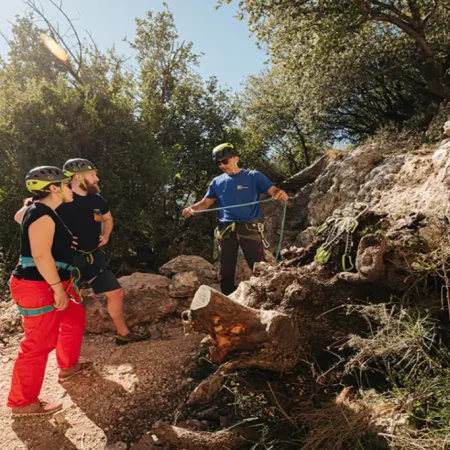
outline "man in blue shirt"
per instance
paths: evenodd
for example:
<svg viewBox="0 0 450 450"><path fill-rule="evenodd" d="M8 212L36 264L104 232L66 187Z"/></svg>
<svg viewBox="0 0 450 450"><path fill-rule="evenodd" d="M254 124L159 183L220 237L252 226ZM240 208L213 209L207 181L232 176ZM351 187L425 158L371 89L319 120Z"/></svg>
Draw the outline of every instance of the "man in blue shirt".
<svg viewBox="0 0 450 450"><path fill-rule="evenodd" d="M208 209L217 199L220 208L226 208L218 211L218 230L217 237L220 250L220 284L222 292L227 295L233 292L236 288L234 281L239 245L248 264L252 270L255 262L265 260L262 238L263 224L260 203L245 206L227 209L228 206L258 202L260 194L268 194L276 200L287 201L288 197L284 191L278 188L263 174L257 171L242 169L238 167L239 157L233 145L229 143L224 143L213 149L213 159L223 173L212 181L204 198L199 202L190 207L184 209L182 213L183 217L190 217L197 211Z"/></svg>

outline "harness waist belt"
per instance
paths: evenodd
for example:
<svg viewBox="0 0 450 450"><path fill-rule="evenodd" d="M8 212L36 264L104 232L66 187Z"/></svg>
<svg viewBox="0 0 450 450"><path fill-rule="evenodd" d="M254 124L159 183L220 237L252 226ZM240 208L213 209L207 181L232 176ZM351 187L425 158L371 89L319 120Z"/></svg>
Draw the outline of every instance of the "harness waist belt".
<svg viewBox="0 0 450 450"><path fill-rule="evenodd" d="M41 315L51 311L55 309L54 305L49 305L38 308L24 308L18 305L17 305L19 312L24 316L29 317L33 317Z"/></svg>
<svg viewBox="0 0 450 450"><path fill-rule="evenodd" d="M19 264L24 268L33 268L37 267L32 257L30 257L20 256L19 260ZM77 270L75 267L68 263L61 262L59 261L55 261L55 265L59 268L66 270L70 272Z"/></svg>
<svg viewBox="0 0 450 450"><path fill-rule="evenodd" d="M71 276L69 284L66 289L67 293L72 286L75 291L79 296L78 282L81 276L79 269L75 267L68 263L57 261L55 262L56 267L60 268L69 272L71 272ZM37 267L32 257L20 256L19 260L19 264L24 268L33 268Z"/></svg>

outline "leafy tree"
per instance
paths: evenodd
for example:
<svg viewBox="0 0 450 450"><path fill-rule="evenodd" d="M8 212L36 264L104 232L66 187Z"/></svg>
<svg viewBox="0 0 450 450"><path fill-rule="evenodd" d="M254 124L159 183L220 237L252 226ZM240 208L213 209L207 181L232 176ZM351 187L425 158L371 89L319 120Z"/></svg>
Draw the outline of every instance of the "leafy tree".
<svg viewBox="0 0 450 450"><path fill-rule="evenodd" d="M259 2L243 0L239 2L243 16L248 18L251 29L268 50L272 62L288 89L302 99L302 108L311 123L316 124L317 130L333 131L338 138L344 137L359 141L384 125L398 129L413 128L425 128L441 102L450 98L449 74L450 62L450 36L447 25L450 14L448 2L444 0L381 1L377 0L332 0L328 1L298 0L267 0ZM223 0L218 3L230 3L231 0Z"/></svg>
<svg viewBox="0 0 450 450"><path fill-rule="evenodd" d="M19 227L11 219L26 195L23 179L29 169L37 165L50 164L60 166L70 157L83 157L93 160L99 168L102 190L111 205L115 219L115 229L109 252L115 267L127 271L145 263L144 268L153 269L172 256L183 251L212 255L213 214L190 222L179 219L182 206L203 194L209 181L218 169L211 162L211 149L219 142L240 140L235 99L229 92L221 89L215 78L203 81L193 69L199 58L192 51L192 44L180 44L172 15L168 9L158 14L148 13L145 19L137 19L137 38L132 44L137 54L138 68L129 67L113 48L102 53L94 43L80 42L76 31L72 27L74 43L65 35L59 35L59 28L46 19L45 14L30 1L35 13L45 20L45 30L36 26L32 15L20 18L13 24L9 55L0 61L0 212L5 219L0 226L0 251L4 273L9 271L17 260ZM70 63L65 64L55 59L41 43L40 32L55 36L70 56Z"/></svg>
<svg viewBox="0 0 450 450"><path fill-rule="evenodd" d="M272 160L280 174L291 176L306 166L310 164L326 140L324 134L320 135L315 132L315 128L304 113L303 100L292 87L285 83L284 74L275 67L258 76L252 76L248 78L245 91L242 95L242 123L247 134L260 136L261 140L258 147Z"/></svg>

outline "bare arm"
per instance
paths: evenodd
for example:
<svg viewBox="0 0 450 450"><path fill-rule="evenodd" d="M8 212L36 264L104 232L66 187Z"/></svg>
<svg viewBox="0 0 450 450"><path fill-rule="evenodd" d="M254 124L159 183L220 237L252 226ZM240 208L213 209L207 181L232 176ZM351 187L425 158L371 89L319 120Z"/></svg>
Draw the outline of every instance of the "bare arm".
<svg viewBox="0 0 450 450"><path fill-rule="evenodd" d="M16 212L14 216L14 220L18 223L21 224L23 217L25 212L28 207L29 206L24 206Z"/></svg>
<svg viewBox="0 0 450 450"><path fill-rule="evenodd" d="M55 232L55 222L48 216L43 216L31 224L28 231L32 258L36 265L39 272L45 280L51 287L54 291L55 305L56 309L65 309L68 303L68 299L63 287L51 250L52 245Z"/></svg>
<svg viewBox="0 0 450 450"><path fill-rule="evenodd" d="M111 212L108 212L102 216L102 229L100 238L99 247L106 245L108 242L113 229L113 218Z"/></svg>
<svg viewBox="0 0 450 450"><path fill-rule="evenodd" d="M288 196L285 191L275 186L273 186L267 191L267 195L268 194L274 198L275 200L284 201L288 200Z"/></svg>
<svg viewBox="0 0 450 450"><path fill-rule="evenodd" d="M182 213L183 217L189 217L193 215L195 211L199 211L207 209L216 201L216 199L208 198L205 197L200 201L190 207L183 209Z"/></svg>

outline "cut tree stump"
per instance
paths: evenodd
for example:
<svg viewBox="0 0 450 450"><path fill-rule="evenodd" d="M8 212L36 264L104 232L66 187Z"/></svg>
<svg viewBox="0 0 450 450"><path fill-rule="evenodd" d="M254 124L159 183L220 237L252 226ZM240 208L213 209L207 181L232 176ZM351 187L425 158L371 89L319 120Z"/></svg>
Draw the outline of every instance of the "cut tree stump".
<svg viewBox="0 0 450 450"><path fill-rule="evenodd" d="M226 362L220 369L229 370L241 368L258 368L279 371L286 371L291 369L297 364L300 354L300 337L296 323L289 315L272 310L260 310L247 307L232 300L223 294L203 284L197 291L192 301L190 309L183 312L182 317L183 323L191 326L195 331L207 333L210 337L210 358L213 363L222 364L232 355L233 360Z"/></svg>

